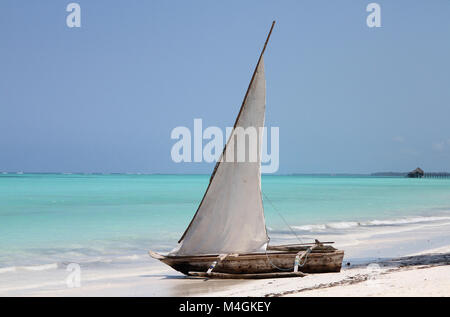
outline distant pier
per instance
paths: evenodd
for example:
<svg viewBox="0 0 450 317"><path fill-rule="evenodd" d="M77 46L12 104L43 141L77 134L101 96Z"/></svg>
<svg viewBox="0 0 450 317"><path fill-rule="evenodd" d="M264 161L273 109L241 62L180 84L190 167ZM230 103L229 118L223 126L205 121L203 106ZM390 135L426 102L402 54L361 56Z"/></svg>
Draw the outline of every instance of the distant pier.
<svg viewBox="0 0 450 317"><path fill-rule="evenodd" d="M425 172L420 168L416 168L416 169L410 172L406 175L406 177L411 178L450 178L450 173L444 172Z"/></svg>
<svg viewBox="0 0 450 317"><path fill-rule="evenodd" d="M415 170L410 172L379 172L370 174L371 176L380 177L397 177L416 178L450 178L450 173L448 172L425 172L419 168Z"/></svg>
<svg viewBox="0 0 450 317"><path fill-rule="evenodd" d="M424 173L423 177L426 178L450 178L450 173L444 172L438 172L436 173Z"/></svg>

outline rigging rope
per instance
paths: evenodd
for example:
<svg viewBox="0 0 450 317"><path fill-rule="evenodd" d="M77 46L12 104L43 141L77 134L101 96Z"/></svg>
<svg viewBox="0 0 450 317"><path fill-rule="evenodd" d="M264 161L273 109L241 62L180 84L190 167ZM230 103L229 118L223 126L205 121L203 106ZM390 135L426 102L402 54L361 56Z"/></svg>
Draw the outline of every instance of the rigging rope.
<svg viewBox="0 0 450 317"><path fill-rule="evenodd" d="M281 271L291 271L294 270L289 268L287 269L281 268L274 264L270 259L267 253L267 251L266 249L265 254L267 259L270 264L275 268Z"/></svg>
<svg viewBox="0 0 450 317"><path fill-rule="evenodd" d="M298 267L302 267L306 264L308 257L308 256L312 251L315 246L312 246L307 248L307 250L303 251L299 251L296 256L295 259L292 270L291 268L284 269L279 267L272 262L269 257L266 248L265 254L268 261L273 267L281 271L292 271L296 272L298 271ZM301 260L304 256L304 260L302 263ZM301 257L300 253L302 253ZM269 240L270 242L270 237Z"/></svg>
<svg viewBox="0 0 450 317"><path fill-rule="evenodd" d="M280 212L275 206L265 193L261 190L262 193L265 198L269 203L272 207L278 214L283 221L290 230L300 243L304 243L302 241L296 233L288 223L285 218L284 218Z"/></svg>
<svg viewBox="0 0 450 317"><path fill-rule="evenodd" d="M301 239L296 233L293 229L288 223L281 213L275 206L265 193L261 190L262 194L272 207L278 214L285 224L290 230L300 243L303 243ZM293 269L289 268L287 269L281 268L274 264L270 259L267 253L267 249L266 248L265 254L268 261L273 267L281 271L291 271L296 268L295 267L296 263L294 261L294 267ZM309 254L312 250L312 247L309 247L303 254L300 258L299 261L304 255L305 257L303 263L298 263L298 266L301 267L305 265ZM296 261L299 255L300 254L297 254L296 259ZM270 236L269 241L268 245L270 242Z"/></svg>

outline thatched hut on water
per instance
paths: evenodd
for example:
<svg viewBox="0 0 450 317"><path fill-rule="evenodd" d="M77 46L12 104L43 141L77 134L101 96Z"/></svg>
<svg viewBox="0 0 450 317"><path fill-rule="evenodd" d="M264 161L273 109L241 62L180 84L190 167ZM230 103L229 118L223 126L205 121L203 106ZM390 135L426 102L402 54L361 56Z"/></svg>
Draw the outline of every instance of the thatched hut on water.
<svg viewBox="0 0 450 317"><path fill-rule="evenodd" d="M423 170L419 167L414 170L408 173L407 176L409 178L420 178L424 177L424 173L425 174Z"/></svg>

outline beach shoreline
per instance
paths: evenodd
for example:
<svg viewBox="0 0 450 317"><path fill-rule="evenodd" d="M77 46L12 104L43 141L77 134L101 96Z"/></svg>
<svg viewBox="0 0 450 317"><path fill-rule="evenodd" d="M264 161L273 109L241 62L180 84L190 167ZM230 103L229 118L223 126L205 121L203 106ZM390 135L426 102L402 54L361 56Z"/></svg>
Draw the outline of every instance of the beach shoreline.
<svg viewBox="0 0 450 317"><path fill-rule="evenodd" d="M138 257L131 257L126 265L95 263L88 265L81 264L81 287L69 287L67 281L71 272L67 271L67 263L30 270L18 269L14 271L0 273L0 296L214 296L223 297L246 296L391 296L450 296L450 241L448 235L450 231L450 220L396 226L383 226L355 228L344 233L330 231L313 234L321 241L336 241L334 247L346 251L341 272L335 273L310 274L302 278L289 278L254 280L218 280L187 277L145 254ZM274 239L276 243L293 243L292 237L280 235Z"/></svg>
<svg viewBox="0 0 450 317"><path fill-rule="evenodd" d="M132 271L122 276L115 276L114 280L106 280L100 279L96 282L90 282L80 288L50 289L35 289L28 292L20 292L11 296L71 296L137 296L214 297L305 297L339 296L350 297L372 296L376 297L385 296L393 297L400 296L433 296L446 297L450 296L450 245L440 248L441 253L426 253L382 261L375 264L360 264L350 268L345 267L338 273L310 274L304 277L255 280L208 280L183 276L170 270L147 272Z"/></svg>
<svg viewBox="0 0 450 317"><path fill-rule="evenodd" d="M426 253L387 260L381 262L347 268L338 273L311 274L301 278L272 279L265 281L256 281L243 287L239 287L232 291L218 292L213 296L226 297L240 296L261 297L320 297L324 296L355 297L393 297L406 296L410 297L425 296L433 296L446 297L450 296L450 245L440 249L443 253Z"/></svg>

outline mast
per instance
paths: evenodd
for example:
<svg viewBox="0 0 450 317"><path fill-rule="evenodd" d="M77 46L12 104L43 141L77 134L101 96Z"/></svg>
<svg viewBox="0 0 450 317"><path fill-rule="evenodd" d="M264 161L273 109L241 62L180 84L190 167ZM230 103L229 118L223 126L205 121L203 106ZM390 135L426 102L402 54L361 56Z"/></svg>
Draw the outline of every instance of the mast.
<svg viewBox="0 0 450 317"><path fill-rule="evenodd" d="M248 95L253 83L260 63L266 48L276 21L273 21L265 42L259 57L252 76L245 95L238 114L234 123L233 130L235 129L240 117L242 113L247 100ZM221 156L217 162L211 175L209 183L204 195L201 201L197 210L188 226L178 242L179 243L182 241L192 224L198 213L208 192L209 189L218 168L221 163L223 157L226 152L227 145L230 141L229 138L224 148ZM231 132L230 139L233 135Z"/></svg>

